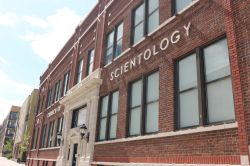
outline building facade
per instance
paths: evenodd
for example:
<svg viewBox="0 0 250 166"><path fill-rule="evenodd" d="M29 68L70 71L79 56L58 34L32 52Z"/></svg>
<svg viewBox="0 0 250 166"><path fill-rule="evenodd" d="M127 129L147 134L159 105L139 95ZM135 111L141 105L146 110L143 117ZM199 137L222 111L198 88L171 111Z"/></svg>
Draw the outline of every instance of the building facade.
<svg viewBox="0 0 250 166"><path fill-rule="evenodd" d="M7 150L3 147L5 146L7 142L12 142L14 145L16 130L17 124L19 116L20 108L19 106L12 106L9 113L4 121L2 125L1 135L0 146L0 150L1 156L5 157L11 154L13 149L11 150Z"/></svg>
<svg viewBox="0 0 250 166"><path fill-rule="evenodd" d="M53 165L62 166L91 165L95 166L112 165L117 166L143 165L194 164L215 164L249 165L250 125L250 80L250 2L246 0L133 0L126 1L119 0L105 0L99 2L82 23L76 28L75 32L42 76L39 91L39 105L33 131L33 145L29 154L27 165ZM59 120L64 115L64 123Z"/></svg>
<svg viewBox="0 0 250 166"><path fill-rule="evenodd" d="M38 99L38 90L36 89L34 89L31 93L26 99L23 103L23 104L20 110L19 117L17 124L17 127L15 137L13 153L13 159L17 161L25 162L26 160L26 155L30 137L31 137L31 132L32 126L34 122Z"/></svg>

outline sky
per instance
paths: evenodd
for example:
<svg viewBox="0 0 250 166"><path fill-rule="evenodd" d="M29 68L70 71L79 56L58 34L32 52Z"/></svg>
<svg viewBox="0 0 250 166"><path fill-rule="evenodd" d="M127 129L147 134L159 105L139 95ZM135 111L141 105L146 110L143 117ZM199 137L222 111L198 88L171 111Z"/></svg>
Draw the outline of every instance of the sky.
<svg viewBox="0 0 250 166"><path fill-rule="evenodd" d="M39 78L67 41L74 32L76 26L80 23L96 4L98 0L0 0L0 125L8 113L12 105L22 106L22 104L34 88L39 88Z"/></svg>

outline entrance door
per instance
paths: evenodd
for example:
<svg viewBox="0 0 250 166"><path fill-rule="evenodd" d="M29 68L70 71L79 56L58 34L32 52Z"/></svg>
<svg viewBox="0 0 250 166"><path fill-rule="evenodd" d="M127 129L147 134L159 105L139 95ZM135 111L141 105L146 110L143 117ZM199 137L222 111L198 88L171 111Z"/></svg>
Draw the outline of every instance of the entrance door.
<svg viewBox="0 0 250 166"><path fill-rule="evenodd" d="M73 154L72 161L72 166L76 166L76 158L78 146L78 144L74 144Z"/></svg>

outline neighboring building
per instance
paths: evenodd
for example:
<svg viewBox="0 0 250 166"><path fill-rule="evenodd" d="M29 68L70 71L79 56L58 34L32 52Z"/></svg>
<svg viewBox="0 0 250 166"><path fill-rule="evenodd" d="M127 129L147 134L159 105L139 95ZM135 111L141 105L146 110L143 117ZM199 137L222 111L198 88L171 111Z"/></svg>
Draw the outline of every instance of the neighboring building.
<svg viewBox="0 0 250 166"><path fill-rule="evenodd" d="M1 156L5 157L8 154L12 153L12 151L5 151L4 146L8 141L12 141L14 142L16 130L18 118L20 110L20 107L18 106L12 106L8 115L4 121L3 123L3 127L1 132L0 149Z"/></svg>
<svg viewBox="0 0 250 166"><path fill-rule="evenodd" d="M38 90L36 89L34 89L31 94L27 97L22 106L20 110L18 124L17 122L17 127L15 136L13 158L16 160L24 162L26 159L26 154L29 142L31 136L32 128L33 123L34 123L37 106L38 98Z"/></svg>
<svg viewBox="0 0 250 166"><path fill-rule="evenodd" d="M5 118L2 124L2 128L0 132L0 156L2 156L2 149L4 144L4 140L5 134L6 130L5 132L7 125L7 118Z"/></svg>
<svg viewBox="0 0 250 166"><path fill-rule="evenodd" d="M173 163L178 164L220 164L249 165L250 139L250 86L249 82L250 74L250 1L230 0L147 0L100 0L83 22L76 28L75 32L44 73L40 78L39 99L39 105L33 131L32 145L29 152L27 165L32 166L77 166L81 165L104 166L160 165L165 166ZM81 133L85 133L82 140Z"/></svg>

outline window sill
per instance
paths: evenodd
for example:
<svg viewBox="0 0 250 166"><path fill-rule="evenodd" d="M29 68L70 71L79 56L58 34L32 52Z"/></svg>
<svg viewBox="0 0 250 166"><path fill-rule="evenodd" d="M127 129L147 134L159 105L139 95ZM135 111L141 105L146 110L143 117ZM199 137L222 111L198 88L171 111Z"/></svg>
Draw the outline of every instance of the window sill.
<svg viewBox="0 0 250 166"><path fill-rule="evenodd" d="M111 61L105 65L104 68L106 68L113 62Z"/></svg>
<svg viewBox="0 0 250 166"><path fill-rule="evenodd" d="M134 137L124 138L113 140L98 142L95 143L95 145L107 144L114 143L125 142L141 140L150 139L160 138L167 137L178 136L190 134L205 132L220 130L228 129L237 128L238 126L237 122L234 123L218 125L214 125L206 127L200 127L189 129L174 131L169 132L161 133L150 135L140 136Z"/></svg>
<svg viewBox="0 0 250 166"><path fill-rule="evenodd" d="M132 48L128 48L122 52L119 56L115 58L104 66L104 68L106 68L111 65L111 64L119 59L124 55L130 51L131 49Z"/></svg>
<svg viewBox="0 0 250 166"><path fill-rule="evenodd" d="M60 149L60 146L56 147L52 147L46 148L42 148L38 149L41 151L52 150Z"/></svg>
<svg viewBox="0 0 250 166"><path fill-rule="evenodd" d="M113 59L113 61L115 61L119 59L120 58L131 50L131 48L128 48L122 52L119 56Z"/></svg>
<svg viewBox="0 0 250 166"><path fill-rule="evenodd" d="M136 43L131 46L133 48L137 47L139 45L145 40L146 40L146 36L143 37L143 38Z"/></svg>
<svg viewBox="0 0 250 166"><path fill-rule="evenodd" d="M42 110L40 113L35 116L38 117L44 112Z"/></svg>

